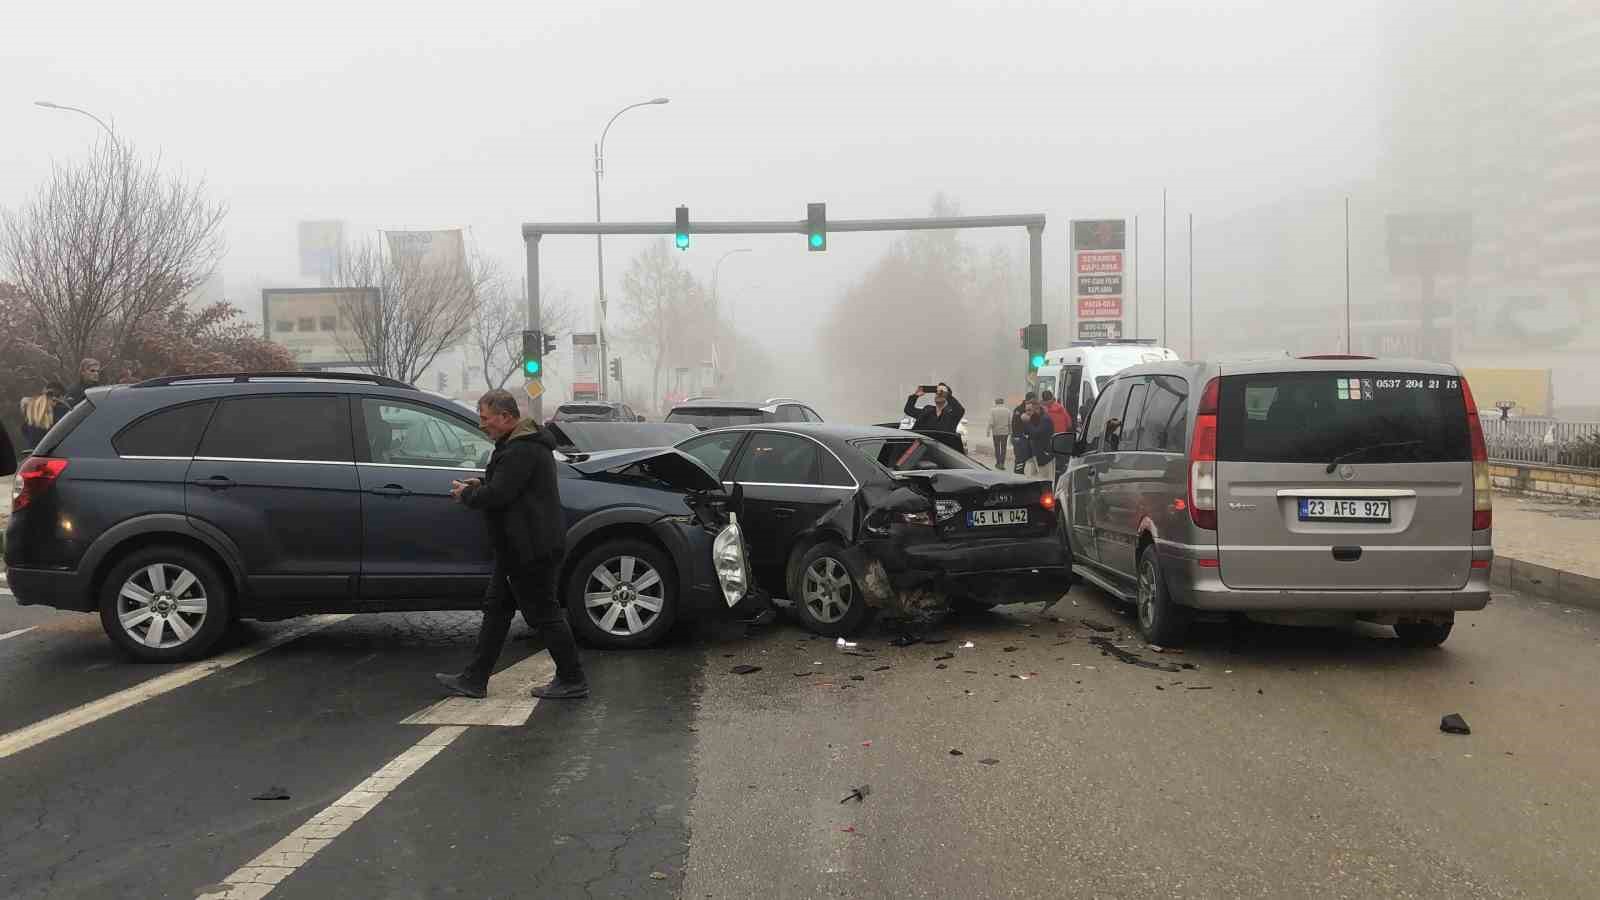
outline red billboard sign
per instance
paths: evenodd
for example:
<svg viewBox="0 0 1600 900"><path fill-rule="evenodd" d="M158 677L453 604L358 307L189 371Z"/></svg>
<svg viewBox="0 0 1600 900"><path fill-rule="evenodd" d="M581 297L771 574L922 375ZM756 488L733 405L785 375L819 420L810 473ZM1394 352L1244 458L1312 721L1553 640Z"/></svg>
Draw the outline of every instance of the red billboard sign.
<svg viewBox="0 0 1600 900"><path fill-rule="evenodd" d="M1101 297L1080 297L1077 302L1077 313L1079 319L1122 319L1122 297Z"/></svg>
<svg viewBox="0 0 1600 900"><path fill-rule="evenodd" d="M1123 251L1100 251L1098 252L1078 252L1077 257L1077 274L1119 273L1123 272Z"/></svg>

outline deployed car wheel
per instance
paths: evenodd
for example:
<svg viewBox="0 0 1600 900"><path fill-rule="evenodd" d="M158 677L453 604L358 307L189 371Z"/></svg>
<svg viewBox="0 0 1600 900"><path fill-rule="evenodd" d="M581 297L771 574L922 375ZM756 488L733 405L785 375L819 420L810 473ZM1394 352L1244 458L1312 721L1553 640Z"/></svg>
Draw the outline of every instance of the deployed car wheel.
<svg viewBox="0 0 1600 900"><path fill-rule="evenodd" d="M1402 644L1418 648L1437 647L1447 640L1453 628L1453 623L1434 624L1430 623L1402 623L1393 626L1396 635Z"/></svg>
<svg viewBox="0 0 1600 900"><path fill-rule="evenodd" d="M805 628L816 633L829 636L841 636L853 633L866 622L870 614L862 587L864 580L863 573L857 570L837 543L823 542L811 548L800 559L791 593L792 606Z"/></svg>
<svg viewBox="0 0 1600 900"><path fill-rule="evenodd" d="M1191 611L1171 601L1162 575L1155 545L1146 546L1139 558L1137 608L1140 633L1147 642L1160 645L1178 646L1184 641L1192 620Z"/></svg>
<svg viewBox="0 0 1600 900"><path fill-rule="evenodd" d="M199 658L210 652L228 629L232 616L231 586L208 558L190 549L176 546L158 546L136 551L112 567L101 586L100 609L103 628L117 648L137 660L147 662L174 662Z"/></svg>
<svg viewBox="0 0 1600 900"><path fill-rule="evenodd" d="M668 555L651 544L635 540L615 540L602 544L585 554L569 574L565 593L567 609L575 634L589 646L620 649L649 647L661 641L672 629L678 613L677 585Z"/></svg>

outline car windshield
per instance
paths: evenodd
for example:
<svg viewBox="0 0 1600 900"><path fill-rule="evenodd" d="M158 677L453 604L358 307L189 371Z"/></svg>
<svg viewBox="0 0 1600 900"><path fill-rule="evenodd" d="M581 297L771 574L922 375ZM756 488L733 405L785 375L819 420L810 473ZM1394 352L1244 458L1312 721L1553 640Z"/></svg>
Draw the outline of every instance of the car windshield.
<svg viewBox="0 0 1600 900"><path fill-rule="evenodd" d="M758 410L736 409L727 410L719 409L678 409L673 411L665 418L665 422L688 424L707 429L726 427L737 425L758 424L765 421L764 414Z"/></svg>
<svg viewBox="0 0 1600 900"><path fill-rule="evenodd" d="M876 438L854 441L850 444L868 458L892 472L926 471L983 468L980 464L935 441L910 437Z"/></svg>
<svg viewBox="0 0 1600 900"><path fill-rule="evenodd" d="M1225 461L1282 462L1331 464L1337 461L1368 463L1463 461L1471 458L1468 430L1459 377L1393 372L1305 372L1228 376L1221 383L1218 457Z"/></svg>

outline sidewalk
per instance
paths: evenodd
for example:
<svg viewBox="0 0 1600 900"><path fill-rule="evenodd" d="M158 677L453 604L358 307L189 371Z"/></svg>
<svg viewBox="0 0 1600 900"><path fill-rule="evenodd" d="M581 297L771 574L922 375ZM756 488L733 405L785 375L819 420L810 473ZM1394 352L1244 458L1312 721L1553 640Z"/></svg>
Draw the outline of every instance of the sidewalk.
<svg viewBox="0 0 1600 900"><path fill-rule="evenodd" d="M1600 506L1571 504L1535 499L1525 499L1516 495L1497 492L1494 498L1494 543L1496 554L1563 571L1600 579Z"/></svg>

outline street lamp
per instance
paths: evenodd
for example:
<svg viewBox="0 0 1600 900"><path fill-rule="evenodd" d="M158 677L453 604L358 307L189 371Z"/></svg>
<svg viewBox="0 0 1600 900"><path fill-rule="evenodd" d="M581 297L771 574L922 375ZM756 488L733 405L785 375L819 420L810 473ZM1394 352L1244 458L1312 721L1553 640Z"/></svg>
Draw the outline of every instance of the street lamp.
<svg viewBox="0 0 1600 900"><path fill-rule="evenodd" d="M600 348L600 394L607 397L607 338L605 324L607 309L605 295L603 260L603 237L597 233L596 237L597 249L598 302L597 328ZM617 111L607 123L595 148L594 164L596 219L597 226L602 222L601 205L601 179L603 172L604 148L605 140L610 128L624 112L643 106L668 104L669 98L659 97L651 100L630 104Z"/></svg>
<svg viewBox="0 0 1600 900"><path fill-rule="evenodd" d="M718 280L720 273L720 267L723 261L732 255L752 252L751 248L737 248L726 252L719 258L714 266L713 287L713 305L720 313L720 306L718 288Z"/></svg>
<svg viewBox="0 0 1600 900"><path fill-rule="evenodd" d="M98 117L86 110L76 107L59 104L49 101L40 100L33 102L36 106L48 109L75 112L92 119L104 129L117 149L120 156L122 152L122 146L113 129Z"/></svg>

